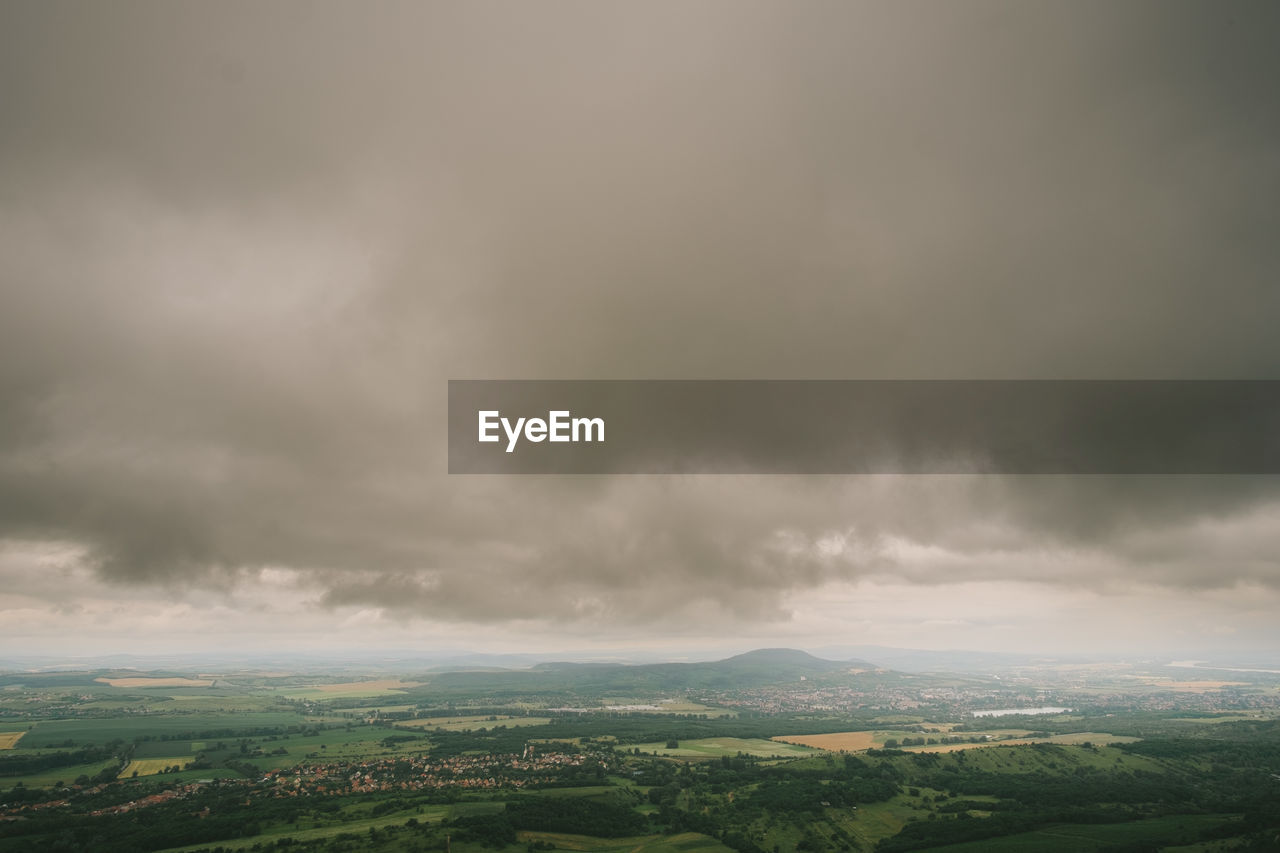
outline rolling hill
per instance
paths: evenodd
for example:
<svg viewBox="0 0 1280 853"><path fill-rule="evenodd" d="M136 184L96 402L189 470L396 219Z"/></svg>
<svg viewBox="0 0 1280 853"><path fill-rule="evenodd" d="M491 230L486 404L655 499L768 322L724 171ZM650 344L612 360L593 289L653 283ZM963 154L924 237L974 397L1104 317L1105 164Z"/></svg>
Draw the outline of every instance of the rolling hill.
<svg viewBox="0 0 1280 853"><path fill-rule="evenodd" d="M852 670L875 670L875 665L860 660L842 661L825 660L796 649L760 649L714 662L641 664L579 663L560 662L539 664L527 670L450 672L433 676L431 686L433 690L500 693L562 691L577 693L631 695L703 689L735 689L822 680L846 675Z"/></svg>

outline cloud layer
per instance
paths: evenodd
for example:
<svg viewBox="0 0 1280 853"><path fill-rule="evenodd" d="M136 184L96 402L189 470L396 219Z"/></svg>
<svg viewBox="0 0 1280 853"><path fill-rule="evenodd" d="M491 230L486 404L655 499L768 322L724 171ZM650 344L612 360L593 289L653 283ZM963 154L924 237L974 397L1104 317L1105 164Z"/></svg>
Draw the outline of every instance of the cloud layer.
<svg viewBox="0 0 1280 853"><path fill-rule="evenodd" d="M659 632L694 618L732 630L810 618L805 601L834 584L1030 583L1107 595L1145 584L1189 599L1205 590L1280 587L1280 494L1270 478L464 478L445 475L445 383L448 378L1275 378L1280 173L1273 4L1093 4L807 5L703 4L245 4L10 4L0 17L0 539L65 544L88 577L168 599L285 583L312 612L369 609L397 619ZM76 593L36 584L30 598L53 611ZM968 614L1000 603L956 602ZM40 575L39 561L5 571Z"/></svg>

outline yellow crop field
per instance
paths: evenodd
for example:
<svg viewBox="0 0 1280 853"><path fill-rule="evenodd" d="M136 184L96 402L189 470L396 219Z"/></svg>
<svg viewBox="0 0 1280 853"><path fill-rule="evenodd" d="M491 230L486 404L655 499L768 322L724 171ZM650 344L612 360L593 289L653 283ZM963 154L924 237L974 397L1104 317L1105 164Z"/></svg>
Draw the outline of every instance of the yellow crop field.
<svg viewBox="0 0 1280 853"><path fill-rule="evenodd" d="M133 759L120 774L120 778L125 779L131 778L135 773L138 777L159 774L169 767L176 765L180 767L192 760L190 756L176 756L174 757L147 759Z"/></svg>
<svg viewBox="0 0 1280 853"><path fill-rule="evenodd" d="M869 749L881 745L877 742L874 732L866 731L858 731L811 735L778 736L771 739L776 741L806 746L829 751L859 751Z"/></svg>
<svg viewBox="0 0 1280 853"><path fill-rule="evenodd" d="M19 740L23 737L25 731L17 732L0 732L0 750L14 749Z"/></svg>

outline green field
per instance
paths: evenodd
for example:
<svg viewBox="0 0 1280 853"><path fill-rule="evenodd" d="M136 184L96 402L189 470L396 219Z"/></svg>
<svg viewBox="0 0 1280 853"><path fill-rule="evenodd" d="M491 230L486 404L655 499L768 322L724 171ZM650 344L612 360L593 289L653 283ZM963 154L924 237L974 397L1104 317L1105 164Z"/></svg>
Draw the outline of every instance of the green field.
<svg viewBox="0 0 1280 853"><path fill-rule="evenodd" d="M135 715L101 719L96 718L38 721L21 741L19 748L32 748L57 746L69 740L78 745L107 742L118 739L128 741L146 736L175 735L225 731L231 733L257 729L294 726L304 724L305 718L294 712L270 712L163 714Z"/></svg>
<svg viewBox="0 0 1280 853"><path fill-rule="evenodd" d="M897 834L911 819L924 819L929 811L922 803L920 798L902 794L884 802L867 804L859 807L855 818L851 815L842 815L841 825L868 847L872 846L876 841Z"/></svg>
<svg viewBox="0 0 1280 853"><path fill-rule="evenodd" d="M904 746L898 748L911 752L951 752L993 748L1001 746L1026 745L1038 743L1080 745L1088 744L1099 745L1106 745L1138 742L1141 738L1130 736L1121 736L1097 732L1078 732L1036 738L1016 737L982 743L948 744L917 746Z"/></svg>
<svg viewBox="0 0 1280 853"><path fill-rule="evenodd" d="M137 744L133 752L133 758L140 759L164 758L174 756L190 756L206 748L206 741L174 740L164 741L145 741Z"/></svg>
<svg viewBox="0 0 1280 853"><path fill-rule="evenodd" d="M931 848L938 853L1004 853L1088 853L1117 845L1146 844L1152 847L1176 844L1191 844L1200 832L1234 818L1224 815L1190 815L1165 817L1114 824L1065 824L1052 826L1036 831L960 844Z"/></svg>
<svg viewBox="0 0 1280 853"><path fill-rule="evenodd" d="M618 797L619 788L616 784L604 785L560 788L536 789L522 792L520 796L540 796L580 798L589 799L601 799Z"/></svg>
<svg viewBox="0 0 1280 853"><path fill-rule="evenodd" d="M300 841L330 838L347 833L360 834L368 832L370 828L379 828L404 825L411 817L421 822L437 822L444 818L453 818L497 813L505 807L503 803L475 801L446 805L431 805L405 810L374 818L346 819L331 825L308 828L301 826L281 826L270 828L261 834L245 839L222 840L216 845L227 851L250 849L254 845L287 837ZM207 843L168 849L159 853L178 853L182 851L207 850L213 845Z"/></svg>
<svg viewBox="0 0 1280 853"><path fill-rule="evenodd" d="M677 748L668 748L665 741L630 745L626 749L638 749L643 753L655 753L659 755L682 758L717 758L723 756L735 756L740 753L760 758L791 758L813 755L821 751L807 747L759 738L742 738L723 737L680 741Z"/></svg>
<svg viewBox="0 0 1280 853"><path fill-rule="evenodd" d="M351 682L329 683L281 688L276 689L277 695L292 699L307 698L321 700L343 698L372 698L385 696L393 698L403 698L406 691L420 688L422 683L406 682L396 680L372 680Z"/></svg>
<svg viewBox="0 0 1280 853"><path fill-rule="evenodd" d="M605 839L562 833L523 831L517 834L521 842L541 841L553 844L556 849L578 851L585 853L730 853L731 849L707 836L695 833L683 833L667 836L645 836L611 839Z"/></svg>
<svg viewBox="0 0 1280 853"><path fill-rule="evenodd" d="M474 731L482 729L490 729L501 726L509 728L548 725L552 718L544 717L514 716L501 716L496 721L487 716L470 716L468 717L426 718L398 721L394 724L396 728L423 729L446 731Z"/></svg>
<svg viewBox="0 0 1280 853"><path fill-rule="evenodd" d="M112 759L93 763L56 768L31 774L16 776L7 776L0 778L0 787L9 788L19 783L29 788L52 786L59 782L70 784L79 776L84 775L91 778L108 767L114 768L119 766L119 761Z"/></svg>
<svg viewBox="0 0 1280 853"><path fill-rule="evenodd" d="M999 744L984 748L937 754L938 766L985 773L1033 774L1050 772L1061 773L1064 767L1072 770L1077 767L1111 771L1163 773L1167 771L1167 766L1157 759L1129 753L1113 747L1100 746L1090 749L1067 744L1038 746ZM824 756L814 756L792 763L789 767L820 772L831 767ZM889 759L895 766L908 773L916 756L911 752Z"/></svg>
<svg viewBox="0 0 1280 853"><path fill-rule="evenodd" d="M246 739L244 752L239 750L240 740L235 738L210 739L201 741L155 741L139 743L134 753L136 759L162 758L182 754L184 749L190 749L182 763L189 761L199 752L215 762L230 758L242 761L263 770L322 762L364 760L418 754L429 751L430 744L425 737L415 736L410 740L384 743L385 739L417 734L357 723L349 727L325 729L315 734L298 733Z"/></svg>

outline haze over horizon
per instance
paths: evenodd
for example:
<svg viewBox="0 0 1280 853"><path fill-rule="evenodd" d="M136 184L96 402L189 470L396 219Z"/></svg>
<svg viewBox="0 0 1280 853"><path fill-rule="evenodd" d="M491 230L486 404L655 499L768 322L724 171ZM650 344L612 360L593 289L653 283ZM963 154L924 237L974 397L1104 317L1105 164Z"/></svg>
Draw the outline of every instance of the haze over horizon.
<svg viewBox="0 0 1280 853"><path fill-rule="evenodd" d="M446 381L451 378L1275 379L1280 357L1280 205L1275 4L971 2L951 4L377 4L7 3L0 12L0 607L0 645L17 655L408 648L488 652L627 649L677 655L697 650L870 645L1061 654L1247 655L1280 649L1280 478L1268 477L731 476L469 477L446 474Z"/></svg>

